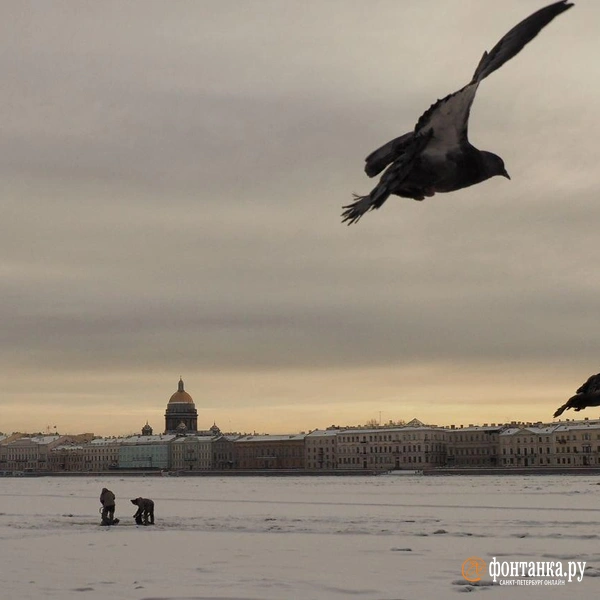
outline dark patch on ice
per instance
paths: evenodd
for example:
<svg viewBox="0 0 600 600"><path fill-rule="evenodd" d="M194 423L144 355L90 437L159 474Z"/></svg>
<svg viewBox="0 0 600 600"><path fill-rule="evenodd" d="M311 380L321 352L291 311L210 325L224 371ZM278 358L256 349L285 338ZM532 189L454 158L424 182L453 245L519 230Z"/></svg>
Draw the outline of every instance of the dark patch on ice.
<svg viewBox="0 0 600 600"><path fill-rule="evenodd" d="M441 529L437 529L439 530L434 531L433 534L436 535L440 534L444 534L448 533L447 530Z"/></svg>
<svg viewBox="0 0 600 600"><path fill-rule="evenodd" d="M412 552L412 549L410 548L405 548L393 547L392 546L391 551L402 552Z"/></svg>
<svg viewBox="0 0 600 600"><path fill-rule="evenodd" d="M585 556L581 554L548 553L543 553L541 558L549 558L567 560L575 560L580 559Z"/></svg>
<svg viewBox="0 0 600 600"><path fill-rule="evenodd" d="M482 580L475 582L471 582L467 580L463 579L459 579L451 582L453 586L454 585L460 586L461 585L466 585L474 587L489 587L494 585L494 582L490 580Z"/></svg>
<svg viewBox="0 0 600 600"><path fill-rule="evenodd" d="M71 591L81 592L94 591L94 588L92 587L81 587L79 588L73 588Z"/></svg>
<svg viewBox="0 0 600 600"><path fill-rule="evenodd" d="M541 538L564 539L569 539L588 540L597 539L599 536L596 534L589 534L573 535L557 533L555 534L541 535L535 537Z"/></svg>
<svg viewBox="0 0 600 600"><path fill-rule="evenodd" d="M600 577L600 569L591 566L587 566L584 571L584 576L589 577Z"/></svg>
<svg viewBox="0 0 600 600"><path fill-rule="evenodd" d="M468 592L482 591L486 591L490 587L495 585L492 581L482 580L476 582L470 582L462 579L452 581L452 585L458 586L455 591L467 593Z"/></svg>
<svg viewBox="0 0 600 600"><path fill-rule="evenodd" d="M335 597L362 596L372 596L378 591L371 589L352 589L335 586L325 585L321 585L317 584L313 586L320 591L333 592L335 593ZM212 598L209 600L213 600Z"/></svg>

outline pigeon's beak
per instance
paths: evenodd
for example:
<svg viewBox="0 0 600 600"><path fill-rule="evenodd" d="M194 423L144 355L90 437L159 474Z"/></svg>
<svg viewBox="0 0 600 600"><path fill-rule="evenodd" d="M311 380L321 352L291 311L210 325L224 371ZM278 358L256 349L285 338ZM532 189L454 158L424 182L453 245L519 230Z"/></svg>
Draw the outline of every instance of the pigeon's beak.
<svg viewBox="0 0 600 600"><path fill-rule="evenodd" d="M511 178L510 176L506 170L505 169L501 175L506 178L510 180Z"/></svg>

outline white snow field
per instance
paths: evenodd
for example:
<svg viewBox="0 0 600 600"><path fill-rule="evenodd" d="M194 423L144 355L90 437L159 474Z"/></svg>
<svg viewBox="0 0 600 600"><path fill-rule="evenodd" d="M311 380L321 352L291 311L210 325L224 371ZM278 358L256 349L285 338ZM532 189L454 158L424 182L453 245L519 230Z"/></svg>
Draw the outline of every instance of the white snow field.
<svg viewBox="0 0 600 600"><path fill-rule="evenodd" d="M276 599L441 600L469 591L488 600L508 598L539 599L571 597L590 600L600 595L600 476L490 476L390 477L82 477L0 478L0 599L72 599L109 600ZM485 569L479 582L471 585L461 574L463 561L472 556L486 560L552 563L586 561L584 576L562 585L549 585L555 577L524 577L531 585L499 585ZM112 489L117 497L117 512L122 522L114 527L99 527L99 495L103 486ZM135 526L131 497L151 497L156 503L156 526Z"/></svg>

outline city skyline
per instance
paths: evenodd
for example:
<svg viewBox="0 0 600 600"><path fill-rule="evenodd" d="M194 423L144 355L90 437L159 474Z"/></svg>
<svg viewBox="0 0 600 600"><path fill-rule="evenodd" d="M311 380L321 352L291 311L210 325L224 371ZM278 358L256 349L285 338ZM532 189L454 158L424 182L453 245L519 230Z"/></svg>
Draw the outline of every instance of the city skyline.
<svg viewBox="0 0 600 600"><path fill-rule="evenodd" d="M329 423L311 423L299 429L273 429L273 426L264 428L260 416L245 427L235 427L235 424L228 420L228 427L224 427L219 418L198 421L198 430L208 430L214 423L225 433L287 434L302 433L318 430L324 430L332 426L343 428L364 427L371 425L386 427L391 420L397 427L400 422L407 424L414 419L421 421L427 426L442 427L460 427L498 425L548 423L565 423L571 421L593 420L600 417L593 408L583 412L574 412L566 414L561 419L543 418L523 420L507 417L500 419L484 419L480 421L456 422L440 422L422 419L419 414L392 417L381 411L361 422L352 422L344 419L343 407L336 419ZM147 424L152 427L154 434L165 434L165 410L168 405L170 394L165 399L163 408L150 407L145 412L152 415L129 430L122 429L108 430L103 427L97 428L81 421L71 420L71 429L55 424L47 424L43 427L20 426L12 429L8 428L0 433L8 434L18 432L24 433L59 434L64 435L88 432L105 437L133 435L139 435L143 425ZM203 412L192 395L195 407L199 414ZM173 391L177 390L177 385Z"/></svg>
<svg viewBox="0 0 600 600"><path fill-rule="evenodd" d="M5 42L0 64L5 74L5 125L0 147L4 225L1 241L0 429L76 430L89 423L101 435L138 431L145 421L162 423L165 404L181 374L198 408L198 423L243 431L261 427L269 434L334 424L418 418L436 424L551 420L552 414L599 367L597 237L599 183L595 159L600 85L594 78L600 4L579 2L482 86L470 117L469 138L475 146L501 154L511 177L418 202L395 198L352 229L340 224L341 206L373 186L361 169L369 151L412 127L427 106L467 82L481 56L511 27L548 2L535 0L448 3L442 0L382 0L372 5L341 1L293 3L236 1L107 3L6 3L0 24Z"/></svg>

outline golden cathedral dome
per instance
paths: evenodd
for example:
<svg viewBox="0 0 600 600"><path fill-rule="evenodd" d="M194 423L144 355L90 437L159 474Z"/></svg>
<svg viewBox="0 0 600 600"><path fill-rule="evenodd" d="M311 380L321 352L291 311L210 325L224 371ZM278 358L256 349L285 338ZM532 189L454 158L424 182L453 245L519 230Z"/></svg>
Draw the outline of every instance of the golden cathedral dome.
<svg viewBox="0 0 600 600"><path fill-rule="evenodd" d="M178 389L171 397L168 404L195 404L192 398L184 389L184 381L180 378L178 385Z"/></svg>

